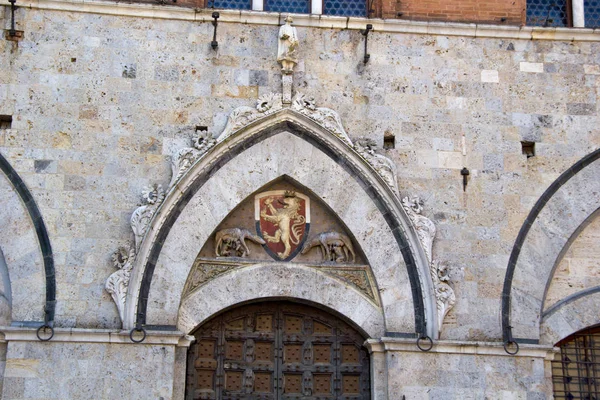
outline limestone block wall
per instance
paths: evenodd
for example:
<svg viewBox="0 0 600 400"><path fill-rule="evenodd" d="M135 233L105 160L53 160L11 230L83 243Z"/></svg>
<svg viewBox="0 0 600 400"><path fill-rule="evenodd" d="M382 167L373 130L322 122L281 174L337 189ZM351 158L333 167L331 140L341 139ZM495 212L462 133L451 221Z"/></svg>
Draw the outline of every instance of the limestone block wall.
<svg viewBox="0 0 600 400"><path fill-rule="evenodd" d="M363 37L358 30L322 29L297 26L301 44L294 89L315 97L318 104L338 110L350 137L370 136L382 145L384 137L394 137L395 146L382 152L397 163L401 195L418 195L425 200L424 213L439 227L433 253L448 265L457 301L442 330L443 338L467 340L500 340L500 297L508 256L518 231L532 205L550 183L569 166L600 145L600 137L597 99L600 85L599 42L503 39L373 32L369 37L370 62L363 64ZM222 131L229 113L238 106L253 106L258 96L280 90L280 71L275 61L277 25L220 23L218 32L219 48L214 52L210 47L214 27L209 23L19 8L16 17L25 37L19 42L0 41L0 114L13 115L12 129L0 131L0 152L10 161L32 191L48 228L55 256L57 289L56 325L60 327L115 328L121 326L115 305L103 288L106 277L115 270L109 261L113 250L131 240L128 218L139 203L141 188L156 181L166 186L170 179L169 157L173 150L187 145L192 130L205 125L214 136ZM522 152L521 141L535 142L536 155L528 159ZM470 168L469 184L463 189L460 168Z"/></svg>
<svg viewBox="0 0 600 400"><path fill-rule="evenodd" d="M410 352L396 344L397 350L385 353L389 369L388 382L389 399L402 399L402 395L411 400L442 399L545 399L552 398L552 392L550 366L550 358L546 358L538 354L519 357L508 357L501 349L493 354L469 354L468 346L463 348L458 347L454 349L446 348L439 352L424 353L419 351Z"/></svg>
<svg viewBox="0 0 600 400"><path fill-rule="evenodd" d="M141 398L166 400L174 398L183 398L185 369L177 369L176 364L185 366L185 350L183 354L171 339L163 337L157 341L151 333L144 344L135 345L128 341L127 333L119 336L119 332L97 331L89 333L57 331L53 341L43 342L36 339L34 334L13 332L8 345L2 344L7 349L4 353L0 352L0 360L6 353L6 364L1 395L2 400L43 398L50 399L117 398L130 399ZM0 361L1 368L5 362Z"/></svg>

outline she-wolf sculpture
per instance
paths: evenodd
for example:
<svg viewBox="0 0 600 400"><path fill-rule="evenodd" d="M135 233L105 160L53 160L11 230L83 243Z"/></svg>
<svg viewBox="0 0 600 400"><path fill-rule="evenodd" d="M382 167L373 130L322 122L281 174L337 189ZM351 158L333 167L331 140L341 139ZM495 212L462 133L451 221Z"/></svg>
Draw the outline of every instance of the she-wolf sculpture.
<svg viewBox="0 0 600 400"><path fill-rule="evenodd" d="M308 253L313 247L319 246L323 257L323 261L350 262L350 255L353 257L351 262L355 263L355 253L353 249L352 243L349 237L343 234L333 231L319 233L305 244L301 253L304 254Z"/></svg>

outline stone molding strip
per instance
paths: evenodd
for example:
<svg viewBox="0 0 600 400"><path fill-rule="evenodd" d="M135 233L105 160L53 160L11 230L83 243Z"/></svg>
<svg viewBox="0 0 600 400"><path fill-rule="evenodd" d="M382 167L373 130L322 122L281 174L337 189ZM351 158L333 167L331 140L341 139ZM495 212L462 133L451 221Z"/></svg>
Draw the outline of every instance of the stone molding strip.
<svg viewBox="0 0 600 400"><path fill-rule="evenodd" d="M304 27L334 29L362 30L368 22L372 24L375 32L471 37L534 40L581 41L600 41L600 29L524 27L446 22L429 22L392 19L388 20L306 14L294 14L294 23L295 27ZM28 1L19 1L19 8L27 8L59 11L92 13L108 15L204 22L212 22L212 9L197 9L158 5L125 3L109 1L73 0L30 0ZM280 26L285 15L279 13L242 10L219 10L221 22ZM0 5L9 6L9 0L0 0Z"/></svg>
<svg viewBox="0 0 600 400"><path fill-rule="evenodd" d="M56 303L56 286L54 261L52 249L48 233L43 218L35 200L25 183L3 155L0 153L0 169L6 176L22 201L28 212L35 230L43 259L46 284L45 322L53 323Z"/></svg>
<svg viewBox="0 0 600 400"><path fill-rule="evenodd" d="M442 340L444 341L434 341L433 348L426 353L449 354L480 355L490 356L542 358L549 360L554 360L554 355L559 350L551 346L521 344L519 352L514 355L507 354L501 342L476 342L456 341ZM371 353L378 352L399 351L425 354L417 348L415 339L412 340L386 337L379 339L368 339L365 343L365 345Z"/></svg>
<svg viewBox="0 0 600 400"><path fill-rule="evenodd" d="M592 294L600 292L600 286L596 286L594 287L588 288L575 293L566 297L554 304L545 311L542 315L542 319L545 319L549 317L561 308L566 305L583 297L588 296Z"/></svg>
<svg viewBox="0 0 600 400"><path fill-rule="evenodd" d="M192 336L186 335L179 331L160 331L148 330L146 338L142 343L135 343L130 340L129 332L125 330L92 329L74 328L55 328L52 342L76 343L99 343L120 344L143 345L174 345L180 347L188 347L196 339ZM0 342L19 341L40 342L36 335L37 328L0 327L0 332L5 336Z"/></svg>
<svg viewBox="0 0 600 400"><path fill-rule="evenodd" d="M542 210L548 202L566 182L587 166L600 159L600 148L584 157L560 175L546 190L540 197L535 204L524 222L518 234L509 259L502 294L502 323L503 341L508 342L513 341L510 312L511 306L511 296L512 282L522 247L534 222Z"/></svg>

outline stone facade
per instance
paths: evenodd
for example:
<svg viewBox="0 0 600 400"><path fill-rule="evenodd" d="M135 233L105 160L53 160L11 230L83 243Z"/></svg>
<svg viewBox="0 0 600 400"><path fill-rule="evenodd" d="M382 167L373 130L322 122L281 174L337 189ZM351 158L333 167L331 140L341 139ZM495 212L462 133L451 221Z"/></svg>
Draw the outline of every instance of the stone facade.
<svg viewBox="0 0 600 400"><path fill-rule="evenodd" d="M371 342L373 399L474 398L544 399L552 396L549 362L554 344L577 330L600 322L596 312L587 312L570 319L577 310L597 310L599 258L597 248L600 162L595 154L600 146L600 35L592 31L478 26L305 16L294 18L301 46L293 76L294 90L312 98L305 106L333 110L342 129L292 107L263 112L201 150L189 143L206 129L214 140L225 130L233 111L242 107L256 109L258 99L282 91L281 68L276 61L278 31L283 18L277 14L221 11L217 51L210 48L213 32L209 12L175 7L58 1L24 3L16 11L17 28L25 33L20 41L0 40L0 115L13 116L10 129L0 129L0 153L15 173L0 172L0 320L5 337L0 345L1 399L110 397L183 399L186 335L216 313L243 302L274 297L302 299L337 312L365 332ZM283 176L311 191L350 231L372 269L381 305L369 300L341 281L299 265L257 265L218 277L183 299L184 288L197 255L221 222L251 194ZM134 250L122 317L104 283L115 271L112 255L121 246ZM436 231L429 253L401 203L403 197L424 199L421 215L433 223ZM150 203L140 193L158 183L167 191L135 238L132 229L131 214ZM373 153L393 161L395 182L387 182L374 163L351 146L366 136L379 147ZM134 345L126 333L139 322L140 293L148 282L147 339ZM503 307L509 311L515 339L525 339L516 357L504 353ZM454 304L438 323L436 279L453 290ZM173 157L184 148L198 151L179 179L173 179ZM40 343L34 331L51 315L57 338ZM40 211L38 218L13 182L18 174ZM431 353L419 352L414 339L423 333L434 339ZM363 63L365 23L376 25L368 37L369 62ZM47 300L52 281L56 286L55 312ZM522 143L535 143L535 155L529 158L523 151ZM40 242L41 220L52 249ZM8 7L1 7L0 20L8 24ZM461 169L469 169L465 186Z"/></svg>

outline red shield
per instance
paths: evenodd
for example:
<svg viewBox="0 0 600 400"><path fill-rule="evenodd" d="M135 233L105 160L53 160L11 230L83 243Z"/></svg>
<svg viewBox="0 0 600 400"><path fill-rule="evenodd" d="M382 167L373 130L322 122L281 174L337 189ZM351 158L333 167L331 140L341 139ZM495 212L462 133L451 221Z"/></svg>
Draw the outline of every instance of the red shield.
<svg viewBox="0 0 600 400"><path fill-rule="evenodd" d="M293 259L302 248L310 227L310 201L308 197L300 193L281 190L259 193L255 197L255 217L257 233L266 241L265 249L274 259L286 261Z"/></svg>

